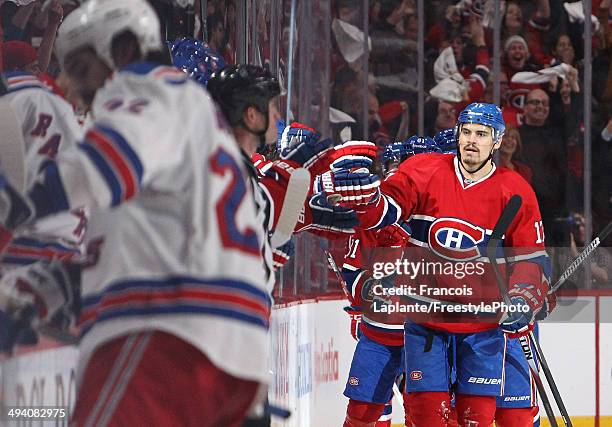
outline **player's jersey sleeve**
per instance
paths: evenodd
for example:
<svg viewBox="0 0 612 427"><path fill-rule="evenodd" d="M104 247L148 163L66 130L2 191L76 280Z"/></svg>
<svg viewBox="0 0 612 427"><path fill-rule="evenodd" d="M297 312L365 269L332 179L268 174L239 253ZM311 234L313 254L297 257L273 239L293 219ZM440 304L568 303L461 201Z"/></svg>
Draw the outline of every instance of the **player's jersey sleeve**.
<svg viewBox="0 0 612 427"><path fill-rule="evenodd" d="M545 239L541 216L536 197L530 186L518 176L513 182L513 192L521 196L523 202L517 216L508 229L505 246L512 248L508 258L510 265L510 273L509 286L511 287L515 284L533 284L539 287L542 283L550 280L551 270L551 264L545 248Z"/></svg>

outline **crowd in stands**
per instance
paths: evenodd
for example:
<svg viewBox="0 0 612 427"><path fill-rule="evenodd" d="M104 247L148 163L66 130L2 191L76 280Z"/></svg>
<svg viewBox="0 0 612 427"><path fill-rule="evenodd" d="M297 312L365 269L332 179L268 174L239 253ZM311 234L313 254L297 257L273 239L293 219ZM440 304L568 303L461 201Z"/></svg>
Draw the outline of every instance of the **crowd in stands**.
<svg viewBox="0 0 612 427"><path fill-rule="evenodd" d="M612 0L592 0L592 19L585 19L580 0L501 0L501 73L493 74L494 0L425 0L424 83L425 99L424 112L425 134L431 137L440 130L454 126L458 113L472 101L493 102L494 81L500 84L500 102L508 128L497 159L499 166L515 170L533 186L539 200L549 246L580 246L580 240L572 238L577 216L583 211L584 157L584 21L592 27L591 169L592 183L593 228L595 233L612 219ZM418 131L418 19L417 0L369 0L369 10L363 11L363 2L352 0L325 0L320 3L329 6L331 27L330 74L330 118L348 125L334 134L337 139L370 139L382 147L391 142L404 140ZM0 71L20 70L33 73L47 82L79 108L79 100L73 98L53 55L55 35L63 17L79 5L81 0L0 0ZM200 20L201 3L197 0L188 13L176 13L179 1L154 0L158 12L171 15L164 23L169 39L179 34L203 38L229 64L236 62L237 38L237 4L235 0L207 0L205 27ZM290 1L263 0L256 5L257 28L261 62L270 61L271 8L280 5L280 47L285 51L288 44ZM286 81L286 52L279 52L281 81ZM363 42L364 17L368 22L369 44ZM320 12L322 5L313 7Z"/></svg>

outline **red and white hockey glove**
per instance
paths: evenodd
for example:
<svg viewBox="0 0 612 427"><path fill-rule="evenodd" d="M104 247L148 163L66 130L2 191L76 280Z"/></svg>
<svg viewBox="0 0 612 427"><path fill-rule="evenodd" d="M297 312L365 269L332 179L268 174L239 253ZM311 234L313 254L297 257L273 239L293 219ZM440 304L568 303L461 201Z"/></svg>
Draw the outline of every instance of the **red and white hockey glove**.
<svg viewBox="0 0 612 427"><path fill-rule="evenodd" d="M344 311L348 314L351 322L350 329L351 336L358 341L360 336L360 326L362 319L362 311L360 307L352 306L344 307Z"/></svg>
<svg viewBox="0 0 612 427"><path fill-rule="evenodd" d="M294 252L294 243L290 240L282 246L273 249L273 266L275 271L276 271L283 267L289 260L293 256Z"/></svg>
<svg viewBox="0 0 612 427"><path fill-rule="evenodd" d="M375 175L371 174L366 167L357 167L348 169L339 169L335 171L328 171L320 175L315 179L314 186L314 192L324 191L328 196L331 203L349 207L355 207L361 205L367 205L376 202L380 196L380 179Z"/></svg>
<svg viewBox="0 0 612 427"><path fill-rule="evenodd" d="M343 160L372 160L376 158L378 149L375 143L367 141L348 141L334 146L333 149L326 151L320 159L311 165L309 169L312 174L319 175L331 169L333 164L336 163L336 165Z"/></svg>
<svg viewBox="0 0 612 427"><path fill-rule="evenodd" d="M260 178L266 176L266 172L272 167L273 164L274 163L266 159L266 157L258 153L254 153L251 158L251 160L256 169Z"/></svg>
<svg viewBox="0 0 612 427"><path fill-rule="evenodd" d="M541 289L531 284L514 284L509 291L510 300L512 304L507 313L501 321L501 327L504 332L516 336L520 336L528 333L532 329L536 316L543 308L545 297Z"/></svg>

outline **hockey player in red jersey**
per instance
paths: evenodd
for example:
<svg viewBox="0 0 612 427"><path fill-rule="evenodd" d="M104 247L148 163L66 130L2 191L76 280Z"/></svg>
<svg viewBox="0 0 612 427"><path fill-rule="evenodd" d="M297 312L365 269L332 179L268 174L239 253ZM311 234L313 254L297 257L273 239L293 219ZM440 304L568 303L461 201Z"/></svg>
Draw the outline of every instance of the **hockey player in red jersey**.
<svg viewBox="0 0 612 427"><path fill-rule="evenodd" d="M393 176L381 184L380 192L359 205L361 228L380 228L401 220L407 220L412 232L411 237L428 261L483 261L483 248L504 207L512 195L519 194L523 199L523 206L505 234L504 244L514 253L504 270L509 282L508 289L513 305L498 328L496 317L485 322L473 315L462 315L457 319L434 315L405 323L406 399L409 426L448 426L450 410L450 374L452 366L456 367L455 395L459 425L492 425L495 415L496 397L501 394L503 382L504 333L524 333L532 326L536 314L542 310L547 289L542 277L548 273L548 260L544 247L544 237L537 201L531 187L517 174L497 169L492 161L493 152L499 147L505 127L499 108L491 104L473 103L460 114L456 128L458 152L456 157L436 154L416 156L404 162ZM466 298L456 297L453 302L492 302L501 300L489 269L484 268L484 274L467 278L475 297ZM432 289L460 287L455 278L438 276L426 277ZM339 196L342 204L356 205L352 200Z"/></svg>
<svg viewBox="0 0 612 427"><path fill-rule="evenodd" d="M344 393L349 399L344 427L363 426L389 427L391 422L391 409L392 386L403 370L403 330L402 326L378 324L363 316L361 309L363 298L361 293L364 281L369 278L371 266L364 264L362 257L362 248L393 247L400 250L404 247L409 236L409 230L394 224L379 230L357 230L356 235L348 237L342 270L343 281L346 285L350 306L344 308L351 319L351 333L358 342L354 355ZM383 153L383 167L386 174L392 173L400 162L407 158L409 154L408 144L400 142L388 145Z"/></svg>

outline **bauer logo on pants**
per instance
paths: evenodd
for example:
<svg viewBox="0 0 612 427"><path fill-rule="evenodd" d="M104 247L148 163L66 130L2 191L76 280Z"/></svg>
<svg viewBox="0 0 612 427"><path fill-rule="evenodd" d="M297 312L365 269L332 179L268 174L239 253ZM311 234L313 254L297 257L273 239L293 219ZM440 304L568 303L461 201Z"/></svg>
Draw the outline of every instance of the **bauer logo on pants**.
<svg viewBox="0 0 612 427"><path fill-rule="evenodd" d="M413 381L417 381L422 379L423 378L422 371L412 371L410 374L410 379Z"/></svg>

